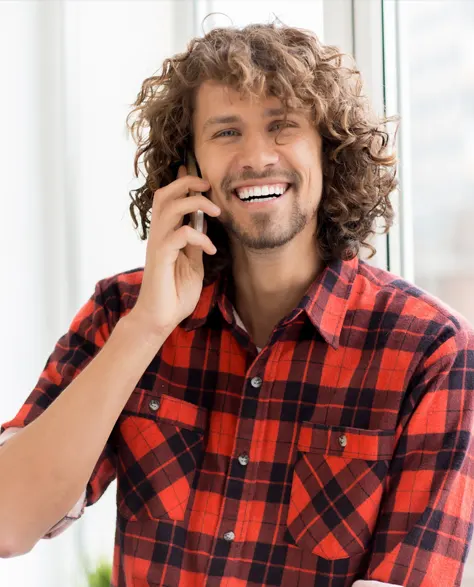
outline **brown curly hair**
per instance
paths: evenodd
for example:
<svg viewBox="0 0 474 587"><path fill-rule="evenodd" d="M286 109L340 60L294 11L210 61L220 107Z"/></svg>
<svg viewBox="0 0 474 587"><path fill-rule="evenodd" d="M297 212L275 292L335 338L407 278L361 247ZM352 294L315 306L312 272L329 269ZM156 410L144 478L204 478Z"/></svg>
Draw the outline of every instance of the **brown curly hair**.
<svg viewBox="0 0 474 587"><path fill-rule="evenodd" d="M191 39L186 51L164 60L161 74L145 79L127 120L127 125L138 147L133 168L138 178L138 160L143 155L147 175L145 185L129 193L131 198L130 213L137 229L136 208L140 216L143 241L147 238L154 191L176 179L178 167L183 161L186 149L193 144L192 116L197 90L204 80L214 80L225 84L240 92L241 97L277 96L285 109L291 105L308 109L315 127L322 137L323 191L318 211L316 239L323 261L335 259L350 259L358 254L361 246L369 247L372 257L377 250L365 240L375 233L376 217L382 217L385 224L383 234L388 231L393 222L393 209L388 196L397 186L395 153L387 150L389 135L384 124L399 119L395 117L379 119L372 110L366 97L361 94L362 83L352 57L340 52L336 46L323 45L312 31L279 24L250 24L243 28L215 28L202 37ZM206 216L208 236L219 251L214 255L204 255L204 286L215 280L219 273L230 268L232 264L230 245L226 231L218 219ZM354 68L343 66L343 57L349 57ZM145 128L150 129L147 138L142 134ZM137 114L131 126L129 118Z"/></svg>

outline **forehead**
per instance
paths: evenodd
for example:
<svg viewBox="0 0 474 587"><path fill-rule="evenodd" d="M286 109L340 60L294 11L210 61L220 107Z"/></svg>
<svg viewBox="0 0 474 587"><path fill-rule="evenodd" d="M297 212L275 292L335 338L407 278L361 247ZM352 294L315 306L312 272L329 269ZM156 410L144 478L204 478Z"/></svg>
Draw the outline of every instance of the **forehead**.
<svg viewBox="0 0 474 587"><path fill-rule="evenodd" d="M242 115L266 111L276 111L283 108L282 101L275 96L263 96L259 98L252 99L248 98L242 98L238 92L231 87L216 81L204 81L198 89L195 98L195 105L193 117L196 130L202 129L204 125L209 118L224 114L229 115L238 113Z"/></svg>
<svg viewBox="0 0 474 587"><path fill-rule="evenodd" d="M242 99L237 91L230 86L211 80L202 83L197 91L196 98L196 111L203 111L207 109L212 111L219 107L227 108L232 107L243 107L252 105L255 106L259 105L262 107L276 107L281 106L281 102L276 96L263 97L252 101L249 99Z"/></svg>

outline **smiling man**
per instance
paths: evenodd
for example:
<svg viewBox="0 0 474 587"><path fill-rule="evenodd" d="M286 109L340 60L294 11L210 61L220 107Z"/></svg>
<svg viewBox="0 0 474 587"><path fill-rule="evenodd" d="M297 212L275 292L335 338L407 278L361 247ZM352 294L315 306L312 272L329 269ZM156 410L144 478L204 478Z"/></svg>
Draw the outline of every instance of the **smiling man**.
<svg viewBox="0 0 474 587"><path fill-rule="evenodd" d="M236 309L257 346L264 346L275 325L297 305L308 286L322 270L322 259L315 242L318 207L321 199L323 182L322 161L322 140L310 117L310 113L303 108L290 110L287 121L282 121L284 111L278 98L270 97L260 100L242 99L237 91L216 81L206 81L198 88L193 125L195 134L194 149L203 173L213 187L207 196L222 209L218 220L225 228L231 242L234 278L236 282Z"/></svg>
<svg viewBox="0 0 474 587"><path fill-rule="evenodd" d="M147 171L146 184L132 193L131 215L136 224L137 211L148 243L145 266L102 279L56 345L36 386L15 417L3 425L0 437L0 555L12 556L28 552L40 538L56 536L99 499L111 481L117 478L117 519L112 582L113 587L177 586L182 587L388 587L459 587L472 536L473 502L474 334L464 318L427 292L358 258L361 247L367 246L379 217L389 230L393 214L389 196L396 187L396 157L388 148L387 120L377 120L361 91L357 70L344 67L337 48L323 45L311 32L284 26L252 25L242 29L216 29L189 44L187 51L164 61L162 75L145 80L133 112L139 115L131 127L139 145L134 165L143 154ZM193 149L203 178L187 176L182 163ZM206 213L204 234L185 224L199 208Z"/></svg>

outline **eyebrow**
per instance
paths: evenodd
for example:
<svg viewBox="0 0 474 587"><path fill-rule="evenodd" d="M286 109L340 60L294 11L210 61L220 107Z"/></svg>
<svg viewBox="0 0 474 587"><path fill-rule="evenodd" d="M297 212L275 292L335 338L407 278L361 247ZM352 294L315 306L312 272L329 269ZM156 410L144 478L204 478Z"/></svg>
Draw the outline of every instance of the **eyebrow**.
<svg viewBox="0 0 474 587"><path fill-rule="evenodd" d="M237 115L225 115L221 116L211 117L203 124L203 131L209 127L214 125L223 124L228 124L232 123L241 122L242 118ZM283 115L286 111L282 108L267 108L264 112L263 117L271 117ZM288 108L288 113L296 113L296 110L292 108Z"/></svg>

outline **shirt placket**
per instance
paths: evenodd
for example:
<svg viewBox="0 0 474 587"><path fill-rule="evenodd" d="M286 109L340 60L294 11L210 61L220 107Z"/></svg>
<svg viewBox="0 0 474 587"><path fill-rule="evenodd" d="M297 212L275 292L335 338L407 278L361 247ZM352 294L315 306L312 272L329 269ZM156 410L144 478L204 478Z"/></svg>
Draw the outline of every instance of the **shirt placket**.
<svg viewBox="0 0 474 587"><path fill-rule="evenodd" d="M238 564L238 560L233 561L229 559L238 559L245 539L246 527L244 519L239 525L238 515L243 503L250 503L253 497L255 486L254 481L256 477L256 463L252 463L250 457L253 432L259 404L258 400L261 396L261 390L263 382L262 375L265 366L260 362L252 366L254 374L250 373L246 378L242 402L248 401L256 406L253 414L248 410L238 423L232 454L224 490L224 498L218 525L218 531L212 557L209 562L209 569L214 557L227 558L224 574L234 576L238 569L230 568ZM229 484L233 482L231 473L234 467L242 468L242 478L243 488L240 500L229 498Z"/></svg>

